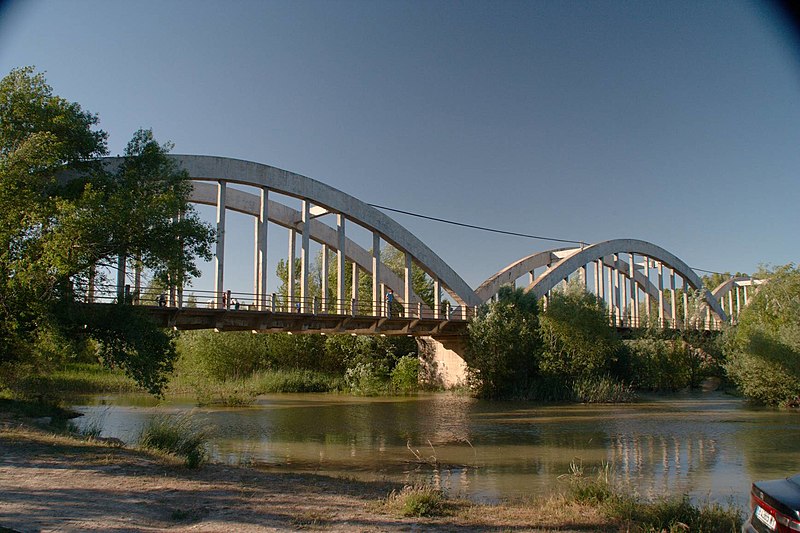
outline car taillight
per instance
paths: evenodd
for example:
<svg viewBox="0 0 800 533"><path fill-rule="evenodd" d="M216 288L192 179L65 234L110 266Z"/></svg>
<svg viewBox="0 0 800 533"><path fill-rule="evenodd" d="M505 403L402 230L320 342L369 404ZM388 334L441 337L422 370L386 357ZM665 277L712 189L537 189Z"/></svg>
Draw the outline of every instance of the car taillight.
<svg viewBox="0 0 800 533"><path fill-rule="evenodd" d="M776 526L775 533L783 533L800 532L800 522L792 519L784 515L765 502L754 494L751 494L751 505L754 510L759 506L775 518Z"/></svg>
<svg viewBox="0 0 800 533"><path fill-rule="evenodd" d="M778 527L777 531L794 532L800 532L800 523L794 520L779 514L776 514L775 516ZM785 529L781 530L781 525Z"/></svg>

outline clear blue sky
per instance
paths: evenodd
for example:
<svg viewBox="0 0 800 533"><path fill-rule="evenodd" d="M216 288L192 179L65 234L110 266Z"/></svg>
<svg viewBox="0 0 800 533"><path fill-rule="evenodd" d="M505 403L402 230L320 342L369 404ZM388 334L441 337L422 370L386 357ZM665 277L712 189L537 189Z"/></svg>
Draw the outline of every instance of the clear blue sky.
<svg viewBox="0 0 800 533"><path fill-rule="evenodd" d="M176 153L211 154L262 162L315 178L369 202L485 226L591 242L627 237L645 239L668 249L696 268L753 272L759 264L798 262L800 251L800 55L786 25L766 4L737 1L672 2L468 1L75 1L17 1L0 10L0 71L30 64L45 72L56 93L101 116L101 127L110 133L110 153L119 154L137 127L152 127L159 141L173 140ZM421 238L473 286L519 257L557 244L502 236L391 215ZM225 272L233 290L250 289L250 254ZM232 216L230 229L251 252L252 222ZM276 239L272 258L285 255L285 237Z"/></svg>

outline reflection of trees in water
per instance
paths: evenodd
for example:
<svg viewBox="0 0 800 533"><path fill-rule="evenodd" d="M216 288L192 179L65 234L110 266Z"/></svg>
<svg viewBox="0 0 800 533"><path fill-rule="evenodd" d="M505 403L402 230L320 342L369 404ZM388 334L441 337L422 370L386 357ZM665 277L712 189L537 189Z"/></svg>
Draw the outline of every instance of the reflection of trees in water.
<svg viewBox="0 0 800 533"><path fill-rule="evenodd" d="M743 430L737 435L743 451L745 469L752 479L763 479L773 477L784 477L800 471L800 414L795 414L793 422L788 424L785 413L780 413L785 416L777 417L773 423L762 423L757 426Z"/></svg>
<svg viewBox="0 0 800 533"><path fill-rule="evenodd" d="M650 495L657 495L689 490L692 479L697 473L710 473L718 462L720 455L720 450L717 440L704 435L651 435L612 435L609 453L609 460L614 467L618 478L625 484L635 485Z"/></svg>

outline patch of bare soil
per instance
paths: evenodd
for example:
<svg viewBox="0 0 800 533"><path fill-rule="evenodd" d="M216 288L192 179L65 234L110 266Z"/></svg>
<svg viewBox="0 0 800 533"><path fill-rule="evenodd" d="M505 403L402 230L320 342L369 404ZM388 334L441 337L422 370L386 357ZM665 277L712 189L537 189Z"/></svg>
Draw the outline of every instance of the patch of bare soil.
<svg viewBox="0 0 800 533"><path fill-rule="evenodd" d="M243 467L209 465L193 470L181 466L175 461L143 452L54 434L6 419L0 422L0 527L22 532L55 531L140 531L247 532L307 530L352 531L610 531L603 520L585 508L563 509L559 516L541 512L529 505L505 506L476 506L465 503L454 504L452 516L432 519L402 518L388 514L379 503L397 485L346 480L318 475L271 473Z"/></svg>

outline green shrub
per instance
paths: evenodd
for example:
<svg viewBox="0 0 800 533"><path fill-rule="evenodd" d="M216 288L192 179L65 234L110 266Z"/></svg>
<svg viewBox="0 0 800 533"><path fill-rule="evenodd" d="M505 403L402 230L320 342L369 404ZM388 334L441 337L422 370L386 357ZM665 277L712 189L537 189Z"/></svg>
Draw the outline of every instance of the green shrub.
<svg viewBox="0 0 800 533"><path fill-rule="evenodd" d="M525 394L539 373L539 359L541 351L541 340L538 332L537 301L534 294L525 292L521 289L514 290L509 287L501 287L496 300L482 307L469 323L466 354L468 365L468 380L471 388L476 396L489 399L509 398Z"/></svg>
<svg viewBox="0 0 800 533"><path fill-rule="evenodd" d="M394 393L407 394L418 390L419 386L419 375L420 363L418 357L410 354L400 358L394 368L391 372L390 377L391 388Z"/></svg>
<svg viewBox="0 0 800 533"><path fill-rule="evenodd" d="M207 429L198 425L190 412L174 417L163 415L155 415L146 426L142 428L138 441L142 448L158 450L184 458L186 466L190 468L198 467L206 461L207 457L206 449Z"/></svg>
<svg viewBox="0 0 800 533"><path fill-rule="evenodd" d="M761 286L740 314L738 325L725 333L724 350L727 358L726 371L745 396L760 403L776 406L800 405L800 270L791 264L766 274L770 279Z"/></svg>
<svg viewBox="0 0 800 533"><path fill-rule="evenodd" d="M353 367L347 369L344 379L348 390L353 394L367 396L371 396L386 393L387 387L386 370L372 363L362 363L357 364Z"/></svg>
<svg viewBox="0 0 800 533"><path fill-rule="evenodd" d="M447 507L446 499L442 491L428 486L405 486L400 492L394 491L387 497L386 505L390 508L395 510L400 515L408 517L432 517L446 515Z"/></svg>
<svg viewBox="0 0 800 533"><path fill-rule="evenodd" d="M635 394L631 386L624 384L610 376L602 376L598 377L587 377L579 378L572 383L572 394L575 401L586 403L618 403L629 402L635 399Z"/></svg>
<svg viewBox="0 0 800 533"><path fill-rule="evenodd" d="M604 305L596 296L585 291L582 285L570 283L565 291L554 291L548 301L546 309L539 317L539 330L543 343L543 352L541 358L541 369L543 373L575 378L606 375L615 367L623 346L616 329L609 324L608 315Z"/></svg>

